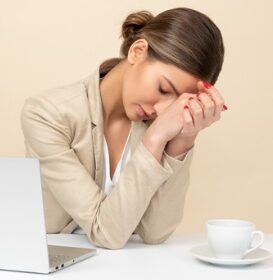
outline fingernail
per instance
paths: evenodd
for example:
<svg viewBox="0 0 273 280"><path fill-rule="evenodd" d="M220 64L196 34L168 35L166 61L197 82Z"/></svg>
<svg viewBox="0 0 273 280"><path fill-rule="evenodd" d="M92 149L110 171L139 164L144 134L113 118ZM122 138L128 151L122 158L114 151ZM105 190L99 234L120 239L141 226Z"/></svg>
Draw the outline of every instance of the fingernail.
<svg viewBox="0 0 273 280"><path fill-rule="evenodd" d="M207 82L204 81L203 83L205 88L208 89L211 87L211 84Z"/></svg>
<svg viewBox="0 0 273 280"><path fill-rule="evenodd" d="M227 110L229 108L224 104L223 106L224 110Z"/></svg>

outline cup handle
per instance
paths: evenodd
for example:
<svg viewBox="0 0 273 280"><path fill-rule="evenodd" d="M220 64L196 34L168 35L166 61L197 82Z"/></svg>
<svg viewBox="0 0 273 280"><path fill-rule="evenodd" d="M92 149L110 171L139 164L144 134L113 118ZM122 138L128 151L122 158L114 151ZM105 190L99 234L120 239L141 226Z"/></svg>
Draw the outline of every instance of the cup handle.
<svg viewBox="0 0 273 280"><path fill-rule="evenodd" d="M260 239L260 241L256 246L249 249L244 253L244 256L249 253L255 250L261 246L264 242L264 233L261 231L253 231L251 234L251 244L253 240L255 235L259 235Z"/></svg>

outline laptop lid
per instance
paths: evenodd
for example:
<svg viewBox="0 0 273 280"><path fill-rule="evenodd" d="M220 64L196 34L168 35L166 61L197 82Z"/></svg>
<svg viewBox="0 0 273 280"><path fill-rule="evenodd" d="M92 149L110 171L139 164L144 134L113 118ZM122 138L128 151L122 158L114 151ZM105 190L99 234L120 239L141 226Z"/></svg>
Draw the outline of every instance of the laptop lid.
<svg viewBox="0 0 273 280"><path fill-rule="evenodd" d="M49 269L48 250L43 205L39 160L34 158L14 157L0 157L0 219L1 223L0 232L0 269L22 271L29 271L41 273L48 273Z"/></svg>

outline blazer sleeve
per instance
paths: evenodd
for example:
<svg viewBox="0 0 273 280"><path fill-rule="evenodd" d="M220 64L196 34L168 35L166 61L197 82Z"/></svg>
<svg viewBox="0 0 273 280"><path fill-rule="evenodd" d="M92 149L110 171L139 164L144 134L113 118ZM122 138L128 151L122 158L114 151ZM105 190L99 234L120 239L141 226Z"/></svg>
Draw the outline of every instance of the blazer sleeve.
<svg viewBox="0 0 273 280"><path fill-rule="evenodd" d="M60 205L86 233L90 241L99 247L111 249L119 249L124 246L137 226L141 218L149 205L150 201L160 186L175 172L165 156L160 164L140 141L120 176L116 186L107 197L102 188L98 186L87 170L81 163L70 144L73 140L68 128L67 119L63 117L58 107L45 97L41 98L31 97L26 100L21 112L21 126L25 139L26 155L39 159L43 186L48 188ZM169 184L164 187L169 188Z"/></svg>
<svg viewBox="0 0 273 280"><path fill-rule="evenodd" d="M144 243L157 244L166 240L175 230L182 220L186 194L190 183L190 168L193 157L194 149L194 144L188 151L175 157L170 157L164 150L163 158L167 160L174 172L160 187L156 192L152 198L149 205L135 231L142 239Z"/></svg>

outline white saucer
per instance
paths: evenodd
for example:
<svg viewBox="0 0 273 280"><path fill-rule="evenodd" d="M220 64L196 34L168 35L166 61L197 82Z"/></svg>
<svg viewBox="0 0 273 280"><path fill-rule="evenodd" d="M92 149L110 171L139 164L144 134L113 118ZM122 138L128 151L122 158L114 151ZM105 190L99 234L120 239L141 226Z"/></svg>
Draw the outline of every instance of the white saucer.
<svg viewBox="0 0 273 280"><path fill-rule="evenodd" d="M229 265L236 266L247 265L257 263L263 261L272 257L272 253L264 249L260 248L256 249L255 251L251 252L241 259L224 259L216 258L212 253L209 248L210 247L206 244L197 246L191 248L190 253L195 257L200 260L210 263L224 265Z"/></svg>

